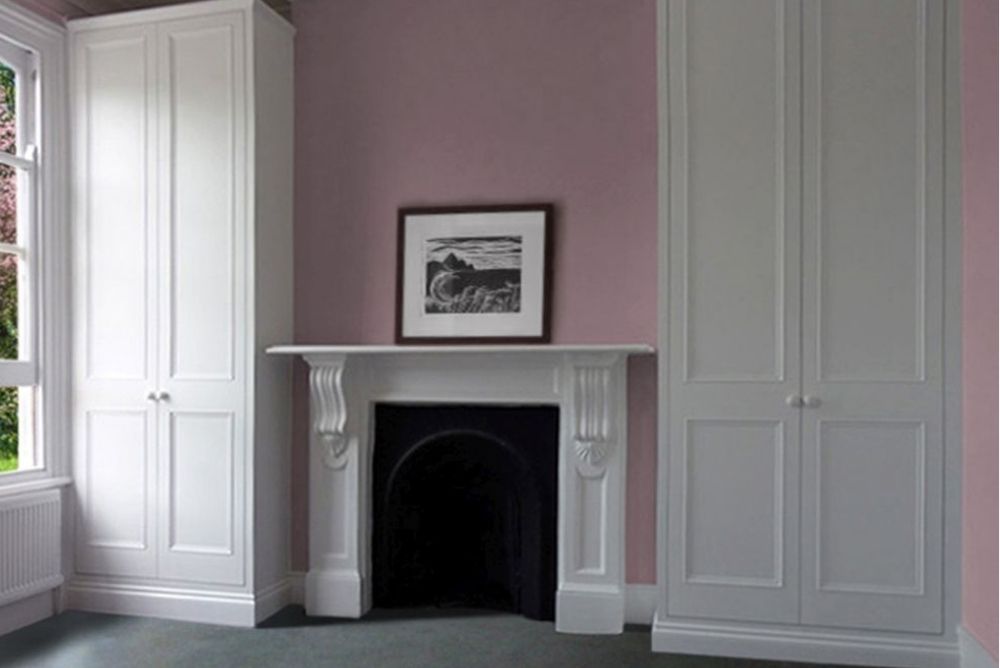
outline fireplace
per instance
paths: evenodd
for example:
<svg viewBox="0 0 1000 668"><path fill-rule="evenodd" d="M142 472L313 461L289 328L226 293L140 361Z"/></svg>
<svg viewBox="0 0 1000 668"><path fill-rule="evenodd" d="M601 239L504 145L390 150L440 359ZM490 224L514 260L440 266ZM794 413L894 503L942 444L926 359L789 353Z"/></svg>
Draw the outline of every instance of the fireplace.
<svg viewBox="0 0 1000 668"><path fill-rule="evenodd" d="M375 409L373 468L372 581L375 607L424 606L487 608L519 613L534 619L554 619L556 584L556 504L559 418L557 407L379 404Z"/></svg>
<svg viewBox="0 0 1000 668"><path fill-rule="evenodd" d="M376 602L515 606L528 615L551 616L544 607L551 599L550 570L539 569L537 606L521 585L529 579L525 564L505 557L482 572L464 574L457 583L440 584L440 561L454 560L456 551L479 550L481 538L443 548L422 543L429 535L452 531L441 510L407 515L400 522L432 522L408 545L379 545L385 493L393 494L391 480L384 481L385 489L376 490L376 431L384 421L374 415L392 406L457 406L476 411L539 410L548 412L558 424L544 429L556 432L555 515L555 630L579 633L621 633L625 620L624 525L627 424L626 361L629 355L650 354L652 349L644 345L358 346L291 345L268 348L270 354L301 355L310 366L309 565L304 588L307 615L362 617ZM483 485L431 499L431 506L462 505L464 525L511 524L506 536L521 536L521 546L506 545L509 554L525 551L529 518L524 506L537 493L503 487L490 504L478 503L473 493L493 484L489 471L504 470L507 478L543 470L538 462L522 462L502 445L516 439L495 433L475 440L480 450L491 452L465 473L483 479ZM417 447L413 454L434 474L455 479L449 460L434 462L436 456L469 448L471 440L445 438L438 427L436 448ZM402 566L414 583L382 583L380 563L393 557L392 551L417 553L416 560ZM416 475L411 493L429 495L432 491ZM489 509L502 504L523 504L510 512ZM495 581L504 583L493 589L479 585ZM467 426L456 431L475 432Z"/></svg>

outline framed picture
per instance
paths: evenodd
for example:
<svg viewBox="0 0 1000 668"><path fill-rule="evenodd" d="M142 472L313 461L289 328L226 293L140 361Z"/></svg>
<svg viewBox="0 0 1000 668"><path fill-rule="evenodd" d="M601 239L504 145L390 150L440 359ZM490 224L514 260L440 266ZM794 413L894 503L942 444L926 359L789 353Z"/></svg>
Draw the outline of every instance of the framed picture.
<svg viewBox="0 0 1000 668"><path fill-rule="evenodd" d="M543 343L549 340L549 301L553 208L551 204L415 208L400 208L398 221L397 312L396 339L398 343Z"/></svg>

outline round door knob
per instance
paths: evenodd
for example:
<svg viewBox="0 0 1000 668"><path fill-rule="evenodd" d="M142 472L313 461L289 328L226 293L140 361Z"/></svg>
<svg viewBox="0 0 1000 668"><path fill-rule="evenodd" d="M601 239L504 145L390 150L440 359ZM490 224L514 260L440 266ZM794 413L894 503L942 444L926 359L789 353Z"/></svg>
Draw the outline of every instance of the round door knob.
<svg viewBox="0 0 1000 668"><path fill-rule="evenodd" d="M821 400L817 397L809 395L803 396L803 403L806 407L811 408L818 408L821 404Z"/></svg>
<svg viewBox="0 0 1000 668"><path fill-rule="evenodd" d="M157 393L153 391L149 391L146 396L147 401L156 401L158 397L157 398Z"/></svg>
<svg viewBox="0 0 1000 668"><path fill-rule="evenodd" d="M157 396L158 401L159 400L163 400L164 401L169 400L170 396L169 393L168 393L164 391L160 391Z"/></svg>
<svg viewBox="0 0 1000 668"><path fill-rule="evenodd" d="M801 407L803 404L803 399L799 395L791 394L786 399L786 404L791 407Z"/></svg>

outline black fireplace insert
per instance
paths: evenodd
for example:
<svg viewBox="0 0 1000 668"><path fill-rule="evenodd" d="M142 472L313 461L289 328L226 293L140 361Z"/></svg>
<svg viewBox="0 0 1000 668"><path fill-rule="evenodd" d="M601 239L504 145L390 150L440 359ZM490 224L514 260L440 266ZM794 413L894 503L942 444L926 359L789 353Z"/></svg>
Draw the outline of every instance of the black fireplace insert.
<svg viewBox="0 0 1000 668"><path fill-rule="evenodd" d="M485 608L519 613L534 619L554 620L556 581L556 529L559 414L556 406L401 405L379 403L375 408L374 485L372 554L374 606L381 607L408 607L425 606Z"/></svg>

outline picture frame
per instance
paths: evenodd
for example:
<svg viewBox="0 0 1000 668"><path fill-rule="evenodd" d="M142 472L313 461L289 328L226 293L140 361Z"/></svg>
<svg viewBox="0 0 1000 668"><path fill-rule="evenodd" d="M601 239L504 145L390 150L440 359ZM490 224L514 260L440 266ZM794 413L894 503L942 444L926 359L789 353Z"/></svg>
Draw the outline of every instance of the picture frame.
<svg viewBox="0 0 1000 668"><path fill-rule="evenodd" d="M400 344L505 344L547 343L550 339L550 302L554 206L548 203L533 204L421 207L406 207L398 209L396 324L396 342Z"/></svg>

